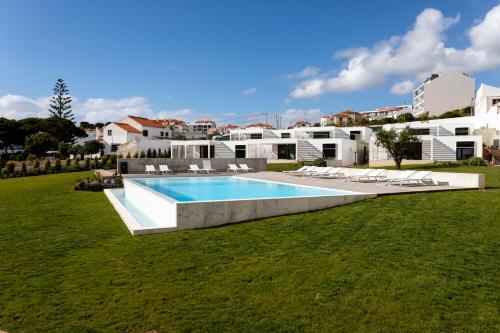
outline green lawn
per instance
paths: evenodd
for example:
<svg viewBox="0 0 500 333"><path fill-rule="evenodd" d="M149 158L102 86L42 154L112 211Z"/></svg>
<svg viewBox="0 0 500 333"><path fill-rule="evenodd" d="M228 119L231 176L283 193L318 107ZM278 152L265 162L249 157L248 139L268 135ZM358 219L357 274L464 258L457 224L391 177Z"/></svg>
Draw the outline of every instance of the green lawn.
<svg viewBox="0 0 500 333"><path fill-rule="evenodd" d="M0 328L9 332L142 332L154 329L160 332L178 331L285 332L301 331L320 332L500 332L500 169L457 167L453 171L487 173L488 190L389 196L317 212L280 217L216 228L137 237L132 237L103 194L72 191L74 180L86 173L56 175L0 180Z"/></svg>

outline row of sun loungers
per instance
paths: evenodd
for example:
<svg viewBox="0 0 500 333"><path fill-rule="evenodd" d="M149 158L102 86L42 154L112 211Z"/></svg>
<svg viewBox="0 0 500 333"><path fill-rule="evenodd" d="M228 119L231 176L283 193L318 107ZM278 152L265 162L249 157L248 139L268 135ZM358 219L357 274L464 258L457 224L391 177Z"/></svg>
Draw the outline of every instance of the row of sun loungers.
<svg viewBox="0 0 500 333"><path fill-rule="evenodd" d="M296 176L332 179L342 179L346 182L370 182L378 184L383 183L388 186L396 185L400 186L405 185L434 185L431 171L419 171L407 170L401 171L397 170L375 169L359 169L335 167L325 167L305 166L297 170L291 171L284 171L283 174L291 176Z"/></svg>
<svg viewBox="0 0 500 333"><path fill-rule="evenodd" d="M189 169L186 171L189 173L191 172L195 174L200 173L215 173L216 169L212 168L210 160L203 160L203 168L201 168L196 164L189 165ZM145 165L145 174L162 174L164 175L168 174L172 174L174 172L166 165L159 165L157 170L154 165ZM228 164L227 172L233 172L237 173L242 172L254 172L255 170L246 164Z"/></svg>

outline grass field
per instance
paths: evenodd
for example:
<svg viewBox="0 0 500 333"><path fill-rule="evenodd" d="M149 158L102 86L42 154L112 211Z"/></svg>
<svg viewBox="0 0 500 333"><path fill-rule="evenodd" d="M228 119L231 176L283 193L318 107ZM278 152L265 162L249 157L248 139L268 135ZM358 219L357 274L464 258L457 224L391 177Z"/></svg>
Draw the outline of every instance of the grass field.
<svg viewBox="0 0 500 333"><path fill-rule="evenodd" d="M65 174L0 180L0 328L9 332L142 332L155 329L160 332L180 331L285 332L303 331L316 332L500 332L500 168L472 167L452 167L455 172L486 172L488 190L389 196L317 212L273 218L216 228L137 237L132 237L102 193L76 192L71 189L75 179L86 174Z"/></svg>

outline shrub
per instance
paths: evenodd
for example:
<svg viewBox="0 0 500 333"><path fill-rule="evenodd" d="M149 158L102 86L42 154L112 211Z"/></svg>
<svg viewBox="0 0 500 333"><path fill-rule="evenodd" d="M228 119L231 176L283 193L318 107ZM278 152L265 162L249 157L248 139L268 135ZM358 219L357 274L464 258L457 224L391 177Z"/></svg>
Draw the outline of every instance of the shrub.
<svg viewBox="0 0 500 333"><path fill-rule="evenodd" d="M123 158L123 155L122 154L118 154L117 157L119 158Z"/></svg>
<svg viewBox="0 0 500 333"><path fill-rule="evenodd" d="M27 160L29 161L33 161L37 159L37 156L33 154L29 154L31 155L28 155Z"/></svg>
<svg viewBox="0 0 500 333"><path fill-rule="evenodd" d="M107 156L103 156L101 160L102 164L105 165L109 159L109 157Z"/></svg>
<svg viewBox="0 0 500 333"><path fill-rule="evenodd" d="M21 165L21 171L23 175L26 175L27 173L27 166L26 162L22 162Z"/></svg>
<svg viewBox="0 0 500 333"><path fill-rule="evenodd" d="M129 151L126 156L126 158L131 158L131 155Z"/></svg>
<svg viewBox="0 0 500 333"><path fill-rule="evenodd" d="M69 168L71 165L71 159L67 158L65 161L65 165L64 163L65 168Z"/></svg>
<svg viewBox="0 0 500 333"><path fill-rule="evenodd" d="M33 164L33 167L36 168L40 168L40 161L37 159L36 159Z"/></svg>
<svg viewBox="0 0 500 333"><path fill-rule="evenodd" d="M56 159L54 169L55 171L60 172L62 168L61 160L60 159Z"/></svg>
<svg viewBox="0 0 500 333"><path fill-rule="evenodd" d="M304 165L313 166L322 167L326 167L327 165L327 163L325 159L323 158L316 158L316 159L312 161L308 161L304 163Z"/></svg>
<svg viewBox="0 0 500 333"><path fill-rule="evenodd" d="M140 158L145 158L146 156L147 155L143 152L145 151L141 151L140 156Z"/></svg>
<svg viewBox="0 0 500 333"><path fill-rule="evenodd" d="M159 148L158 151L157 157L160 158L162 158L163 157L161 148Z"/></svg>
<svg viewBox="0 0 500 333"><path fill-rule="evenodd" d="M90 169L90 164L91 162L89 158L85 158L84 165L85 165L85 169L88 169L86 170Z"/></svg>
<svg viewBox="0 0 500 333"><path fill-rule="evenodd" d="M93 177L94 178L86 178L77 180L77 182L74 188L75 190L92 191L96 192L104 190L103 189L103 187L101 183L97 178Z"/></svg>
<svg viewBox="0 0 500 333"><path fill-rule="evenodd" d="M31 170L31 174L34 175L38 175L42 172L41 171L39 167L35 167Z"/></svg>
<svg viewBox="0 0 500 333"><path fill-rule="evenodd" d="M150 148L149 147L146 154L147 158L151 158L152 156L152 152Z"/></svg>
<svg viewBox="0 0 500 333"><path fill-rule="evenodd" d="M152 152L151 156L152 158L156 158L157 157L157 153L156 149L153 149Z"/></svg>
<svg viewBox="0 0 500 333"><path fill-rule="evenodd" d="M104 169L108 170L112 168L113 166L111 160L107 160L105 164L104 165Z"/></svg>
<svg viewBox="0 0 500 333"><path fill-rule="evenodd" d="M6 172L11 175L13 175L15 171L15 169L16 163L13 161L8 161L6 164Z"/></svg>
<svg viewBox="0 0 500 333"><path fill-rule="evenodd" d="M133 154L133 158L138 158L139 156L139 155L137 152Z"/></svg>
<svg viewBox="0 0 500 333"><path fill-rule="evenodd" d="M45 173L49 173L51 170L51 164L50 160L46 160L44 163L44 171Z"/></svg>
<svg viewBox="0 0 500 333"><path fill-rule="evenodd" d="M92 160L90 164L90 169L96 169L97 167L97 162L96 160Z"/></svg>
<svg viewBox="0 0 500 333"><path fill-rule="evenodd" d="M110 159L112 163L112 164L116 164L117 160L117 156L115 155L111 155Z"/></svg>
<svg viewBox="0 0 500 333"><path fill-rule="evenodd" d="M485 160L479 157L471 157L463 162L464 165L477 166L486 166L487 164Z"/></svg>

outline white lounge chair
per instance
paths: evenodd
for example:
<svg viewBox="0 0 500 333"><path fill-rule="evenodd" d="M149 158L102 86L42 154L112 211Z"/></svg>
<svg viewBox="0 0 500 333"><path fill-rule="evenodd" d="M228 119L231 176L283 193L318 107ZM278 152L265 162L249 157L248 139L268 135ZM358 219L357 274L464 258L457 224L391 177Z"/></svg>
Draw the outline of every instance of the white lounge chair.
<svg viewBox="0 0 500 333"><path fill-rule="evenodd" d="M164 175L169 173L171 174L174 172L170 169L169 169L168 165L159 165L159 171Z"/></svg>
<svg viewBox="0 0 500 333"><path fill-rule="evenodd" d="M227 172L233 172L237 173L241 171L244 171L235 164L228 164L228 167Z"/></svg>
<svg viewBox="0 0 500 333"><path fill-rule="evenodd" d="M197 174L197 172L203 173L202 172L204 171L197 166L199 165L193 164L193 165L189 165L189 168L187 172L189 173L190 172L194 172L192 173Z"/></svg>
<svg viewBox="0 0 500 333"><path fill-rule="evenodd" d="M388 177L386 185L389 186L394 185L392 184L397 184L400 186L405 182L409 180L410 177L416 173L416 171L408 170L404 170L406 171L400 171L396 177L388 178L390 177Z"/></svg>
<svg viewBox="0 0 500 333"><path fill-rule="evenodd" d="M202 170L208 173L212 172L216 172L216 169L213 169L211 166L211 161L209 160L204 160L202 161L203 165L203 169Z"/></svg>
<svg viewBox="0 0 500 333"><path fill-rule="evenodd" d="M383 174L387 171L384 169L374 169L372 170L366 174L362 175L355 175L347 177L346 181L351 182L361 182L368 181L366 182L373 181L379 182L382 180L388 178L384 175Z"/></svg>
<svg viewBox="0 0 500 333"><path fill-rule="evenodd" d="M158 172L154 165L145 165L145 173L148 174L152 174L150 173L155 174L157 172Z"/></svg>
<svg viewBox="0 0 500 333"><path fill-rule="evenodd" d="M315 171L318 167L314 166L310 166L309 168L304 170L305 171L298 172L294 172L290 173L290 175L295 176L305 176L309 174L310 174Z"/></svg>
<svg viewBox="0 0 500 333"><path fill-rule="evenodd" d="M343 168L337 167L339 168L334 168L324 174L317 175L318 178L333 179L338 179L345 178L345 174L342 172L344 168Z"/></svg>
<svg viewBox="0 0 500 333"><path fill-rule="evenodd" d="M307 176L315 176L315 175L328 172L331 168L332 167L317 167L311 171L305 172L304 175Z"/></svg>
<svg viewBox="0 0 500 333"><path fill-rule="evenodd" d="M322 171L318 171L313 174L312 176L315 177L327 176L338 172L343 168L337 167L327 167L326 169Z"/></svg>
<svg viewBox="0 0 500 333"><path fill-rule="evenodd" d="M358 172L355 174L350 175L345 178L345 182L350 182L352 178L356 177L365 176L369 175L369 174L375 170L376 169L353 169L353 172Z"/></svg>
<svg viewBox="0 0 500 333"><path fill-rule="evenodd" d="M288 170L282 171L282 173L287 174L295 173L296 172L303 172L310 168L310 166L302 166L302 167L296 170Z"/></svg>
<svg viewBox="0 0 500 333"><path fill-rule="evenodd" d="M423 186L428 185L435 185L434 182L431 177L432 173L431 171L417 171L408 178L405 180L403 180L402 184L415 185L419 185Z"/></svg>
<svg viewBox="0 0 500 333"><path fill-rule="evenodd" d="M244 172L253 172L255 171L254 168L248 167L248 165L246 164L239 164L240 169Z"/></svg>

